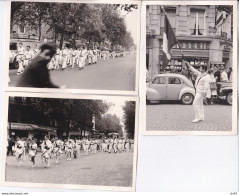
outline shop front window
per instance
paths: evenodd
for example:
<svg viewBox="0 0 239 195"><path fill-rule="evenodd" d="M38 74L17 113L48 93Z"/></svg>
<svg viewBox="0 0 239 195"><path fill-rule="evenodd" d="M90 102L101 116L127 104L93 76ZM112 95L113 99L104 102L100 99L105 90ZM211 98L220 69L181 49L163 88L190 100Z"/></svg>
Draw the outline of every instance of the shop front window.
<svg viewBox="0 0 239 195"><path fill-rule="evenodd" d="M191 34L192 35L204 35L205 27L205 10L199 9L191 9L190 12L190 16L191 22L190 21L191 28L190 26Z"/></svg>

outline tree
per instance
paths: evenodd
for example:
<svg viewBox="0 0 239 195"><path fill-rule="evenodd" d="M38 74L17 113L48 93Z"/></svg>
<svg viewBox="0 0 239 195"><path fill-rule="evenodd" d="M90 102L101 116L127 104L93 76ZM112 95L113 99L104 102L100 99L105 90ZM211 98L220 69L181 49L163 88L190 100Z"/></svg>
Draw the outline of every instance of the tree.
<svg viewBox="0 0 239 195"><path fill-rule="evenodd" d="M104 133L106 135L108 135L108 133L119 133L122 137L123 133L122 126L120 123L120 120L118 116L110 114L107 114L105 115L99 119L97 119L96 128L99 132Z"/></svg>
<svg viewBox="0 0 239 195"><path fill-rule="evenodd" d="M124 108L123 106L124 115L124 119L125 129L128 135L128 137L134 138L135 130L135 111L136 113L135 106L135 102L131 101L127 101L129 102L126 102Z"/></svg>
<svg viewBox="0 0 239 195"><path fill-rule="evenodd" d="M110 105L102 100L87 100L79 99L81 100L73 99L65 99L43 98L31 98L31 105L38 111L42 113L49 118L57 120L58 122L57 132L58 136L62 137L64 132L66 132L66 137L70 136L69 135L69 131L71 128L78 129L78 128L82 129L86 129L90 130L92 127L92 114L99 118L108 111Z"/></svg>
<svg viewBox="0 0 239 195"><path fill-rule="evenodd" d="M12 2L11 5L11 15L10 28L10 32L12 32L13 26L15 23L16 15L23 6L24 4L24 2Z"/></svg>

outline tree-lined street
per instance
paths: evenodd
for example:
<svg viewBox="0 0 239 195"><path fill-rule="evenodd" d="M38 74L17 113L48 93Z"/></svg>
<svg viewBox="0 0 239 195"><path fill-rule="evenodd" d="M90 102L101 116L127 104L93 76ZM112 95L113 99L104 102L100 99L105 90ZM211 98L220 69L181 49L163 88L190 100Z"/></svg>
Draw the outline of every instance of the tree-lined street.
<svg viewBox="0 0 239 195"><path fill-rule="evenodd" d="M82 153L80 157L71 161L66 161L64 156L57 165L53 160L50 168L45 168L44 164L41 161L40 157L41 153L38 153L36 159L37 165L33 168L31 167L31 163L26 155L26 158L21 167L17 167L16 160L14 156L7 156L6 175L6 181L14 182L35 183L62 184L90 185L109 186L120 186L129 187L132 185L133 167L133 152L132 150L128 152L116 153L97 152L97 154L86 156Z"/></svg>
<svg viewBox="0 0 239 195"><path fill-rule="evenodd" d="M103 90L111 90L130 91L134 91L135 89L136 62L136 54L131 54L126 56L113 59L111 58L105 61L99 60L97 64L91 65L87 65L83 70L79 70L76 66L74 69L68 68L64 71L60 70L55 70L50 72L52 81L59 86L65 85L67 89L80 89ZM17 82L21 75L17 75L17 70L9 70L9 73L11 81L8 86L16 86Z"/></svg>

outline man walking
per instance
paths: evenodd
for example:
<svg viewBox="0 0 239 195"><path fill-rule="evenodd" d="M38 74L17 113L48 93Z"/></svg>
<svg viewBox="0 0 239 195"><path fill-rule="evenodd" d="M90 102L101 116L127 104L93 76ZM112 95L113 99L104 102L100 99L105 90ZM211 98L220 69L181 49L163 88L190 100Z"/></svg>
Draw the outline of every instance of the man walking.
<svg viewBox="0 0 239 195"><path fill-rule="evenodd" d="M187 62L185 62L188 68L196 77L195 85L196 93L194 100L193 105L195 116L194 120L191 122L196 123L204 120L204 112L203 101L206 96L208 90L210 86L209 84L210 80L210 77L207 72L207 67L205 66L200 66L199 71L194 68Z"/></svg>
<svg viewBox="0 0 239 195"><path fill-rule="evenodd" d="M48 64L51 60L54 55L55 55L56 51L55 47L49 44L43 44L40 49L40 53L37 57L33 59L30 65L26 68L19 81L17 85L17 87L26 87L45 88L57 88L59 87L55 85L51 82L50 77L49 71L47 66Z"/></svg>

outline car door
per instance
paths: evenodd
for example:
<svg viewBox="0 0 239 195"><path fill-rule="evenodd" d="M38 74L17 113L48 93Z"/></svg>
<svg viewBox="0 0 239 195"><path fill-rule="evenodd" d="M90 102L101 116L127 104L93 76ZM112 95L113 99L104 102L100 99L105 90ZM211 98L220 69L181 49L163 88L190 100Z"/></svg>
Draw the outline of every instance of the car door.
<svg viewBox="0 0 239 195"><path fill-rule="evenodd" d="M173 77L168 77L167 86L167 100L178 100L179 94L182 88L182 81L177 77L175 77L171 76Z"/></svg>
<svg viewBox="0 0 239 195"><path fill-rule="evenodd" d="M155 77L152 81L150 87L150 88L154 89L150 96L151 96L150 99L157 100L165 100L166 98L166 77L158 76L160 77Z"/></svg>

